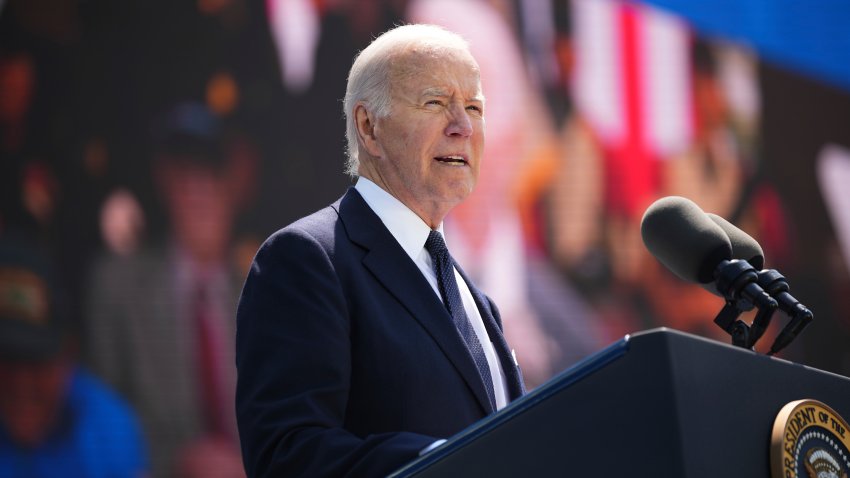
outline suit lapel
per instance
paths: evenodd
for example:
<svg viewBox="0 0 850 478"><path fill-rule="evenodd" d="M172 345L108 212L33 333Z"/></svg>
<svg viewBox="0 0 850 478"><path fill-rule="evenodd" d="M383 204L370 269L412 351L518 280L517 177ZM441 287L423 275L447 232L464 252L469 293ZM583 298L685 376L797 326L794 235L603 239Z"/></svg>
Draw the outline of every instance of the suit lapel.
<svg viewBox="0 0 850 478"><path fill-rule="evenodd" d="M401 303L429 334L461 375L478 401L486 415L493 411L483 383L473 360L455 327L448 312L418 268L354 188L350 188L346 194L334 207L339 214L349 239L367 250L362 263L390 293Z"/></svg>

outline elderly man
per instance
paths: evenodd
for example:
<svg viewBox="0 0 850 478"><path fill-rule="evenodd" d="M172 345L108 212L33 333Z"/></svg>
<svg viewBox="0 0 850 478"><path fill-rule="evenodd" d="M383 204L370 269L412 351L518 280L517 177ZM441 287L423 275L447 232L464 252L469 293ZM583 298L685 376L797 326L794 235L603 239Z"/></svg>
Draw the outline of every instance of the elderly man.
<svg viewBox="0 0 850 478"><path fill-rule="evenodd" d="M474 286L450 257L442 237L442 221L449 211L471 193L478 176L484 141L484 103L477 64L463 39L439 27L408 24L381 35L357 57L350 72L344 105L349 147L348 171L360 179L338 202L273 234L259 250L244 287L237 314L237 416L245 465L249 476L384 476L430 447L502 407L524 393L520 372L502 335L500 317L495 305Z"/></svg>

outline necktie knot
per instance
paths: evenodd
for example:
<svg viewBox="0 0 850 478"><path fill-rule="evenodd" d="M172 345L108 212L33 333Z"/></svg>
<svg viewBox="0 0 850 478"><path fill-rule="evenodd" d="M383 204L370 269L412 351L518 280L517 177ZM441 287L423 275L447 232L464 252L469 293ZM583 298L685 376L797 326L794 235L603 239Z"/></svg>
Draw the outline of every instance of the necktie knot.
<svg viewBox="0 0 850 478"><path fill-rule="evenodd" d="M424 246L431 256L433 261L433 266L437 276L439 289L445 305L451 315L456 317L460 314L466 315L462 308L459 291L454 276L454 269L451 258L444 240L441 234L437 231L431 230Z"/></svg>
<svg viewBox="0 0 850 478"><path fill-rule="evenodd" d="M448 249L442 236L437 230L431 230L425 244L426 249L435 261L443 261L449 258L449 254Z"/></svg>

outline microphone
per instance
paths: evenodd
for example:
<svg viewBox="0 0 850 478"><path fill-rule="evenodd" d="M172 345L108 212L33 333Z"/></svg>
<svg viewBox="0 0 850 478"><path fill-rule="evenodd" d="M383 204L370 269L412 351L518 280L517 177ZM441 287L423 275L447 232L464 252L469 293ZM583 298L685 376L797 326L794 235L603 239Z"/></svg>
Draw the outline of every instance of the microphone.
<svg viewBox="0 0 850 478"><path fill-rule="evenodd" d="M733 259L732 241L723 228L694 203L683 197L672 196L658 199L646 211L641 223L641 236L648 250L663 264L676 275L684 280L714 287L718 293L726 299L727 304L715 320L718 325L732 335L734 344L748 348L752 347L748 326L737 318L741 312L757 307L762 315L769 317L777 307L777 302L766 293L758 283L758 275L756 270L747 260ZM741 240L742 247L749 243L737 235L735 240Z"/></svg>
<svg viewBox="0 0 850 478"><path fill-rule="evenodd" d="M813 319L813 313L790 294L790 288L784 276L774 269L765 269L758 272L758 284L772 297L777 301L779 309L786 313L791 319L776 338L767 355L774 355L792 342ZM764 264L764 254L761 247L756 240L743 231L719 216L709 213L708 217L722 228L729 238L733 248L732 257L746 260L757 269L762 269ZM763 323L759 323L759 316L753 322L750 340L754 343L763 333L769 324L770 317Z"/></svg>
<svg viewBox="0 0 850 478"><path fill-rule="evenodd" d="M718 215L711 213L706 213L711 220L720 227L729 239L732 247L732 258L745 260L751 264L755 269L759 270L763 269L765 260L763 251L759 243L748 234L730 222Z"/></svg>
<svg viewBox="0 0 850 478"><path fill-rule="evenodd" d="M655 201L646 211L641 222L641 235L645 245L652 255L677 276L684 280L701 284L709 284L715 281L714 272L721 261L732 259L732 244L722 228L708 218L704 212L693 202L683 197L669 196Z"/></svg>
<svg viewBox="0 0 850 478"><path fill-rule="evenodd" d="M706 213L706 216L721 228L730 242L732 249L731 258L736 259L743 260L752 265L754 269L759 270L763 268L764 262L764 254L761 247L756 240L720 216L712 213ZM708 284L701 284L704 289L716 295L723 297L723 293L719 292L713 282Z"/></svg>

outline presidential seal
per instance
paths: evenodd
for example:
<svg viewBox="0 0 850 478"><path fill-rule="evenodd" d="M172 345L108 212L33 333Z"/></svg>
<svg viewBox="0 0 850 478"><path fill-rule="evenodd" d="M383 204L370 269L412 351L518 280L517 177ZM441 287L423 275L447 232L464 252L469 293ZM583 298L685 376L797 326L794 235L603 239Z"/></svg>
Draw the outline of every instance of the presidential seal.
<svg viewBox="0 0 850 478"><path fill-rule="evenodd" d="M771 464L772 478L847 478L850 473L850 428L845 420L827 405L815 400L799 400L787 404L779 411L774 423L771 442Z"/></svg>

